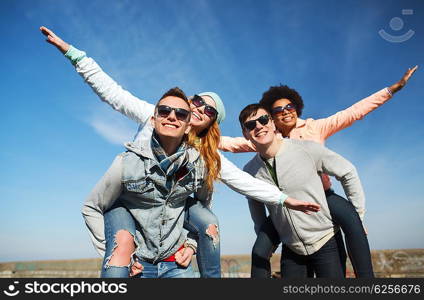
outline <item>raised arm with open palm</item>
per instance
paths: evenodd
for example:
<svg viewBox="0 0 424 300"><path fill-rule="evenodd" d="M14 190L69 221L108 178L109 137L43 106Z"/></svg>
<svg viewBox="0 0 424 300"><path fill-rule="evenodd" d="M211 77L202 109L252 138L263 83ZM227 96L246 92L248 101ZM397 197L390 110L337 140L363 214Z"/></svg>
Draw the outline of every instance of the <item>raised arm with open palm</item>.
<svg viewBox="0 0 424 300"><path fill-rule="evenodd" d="M41 28L40 26L40 31L47 37L46 41L55 46L56 46L58 50L62 52L63 54L67 52L70 46L69 44L65 42L54 33L54 32L47 28L43 26Z"/></svg>

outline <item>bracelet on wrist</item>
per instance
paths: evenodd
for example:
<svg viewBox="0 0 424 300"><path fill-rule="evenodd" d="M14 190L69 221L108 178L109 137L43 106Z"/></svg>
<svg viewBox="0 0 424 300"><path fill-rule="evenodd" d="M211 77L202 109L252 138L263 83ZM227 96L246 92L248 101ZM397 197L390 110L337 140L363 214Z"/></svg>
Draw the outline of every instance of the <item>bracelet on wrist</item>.
<svg viewBox="0 0 424 300"><path fill-rule="evenodd" d="M197 250L195 246L187 242L185 242L184 245L185 248L191 248L193 250L194 254L196 254L196 250Z"/></svg>

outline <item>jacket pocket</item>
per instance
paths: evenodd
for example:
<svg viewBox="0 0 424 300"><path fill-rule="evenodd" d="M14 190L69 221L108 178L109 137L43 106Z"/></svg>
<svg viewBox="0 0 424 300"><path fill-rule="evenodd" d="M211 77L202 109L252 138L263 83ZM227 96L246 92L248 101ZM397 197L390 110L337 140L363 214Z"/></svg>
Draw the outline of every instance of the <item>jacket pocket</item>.
<svg viewBox="0 0 424 300"><path fill-rule="evenodd" d="M154 190L154 186L152 182L150 180L146 179L141 179L143 180L130 180L124 183L124 185L127 191L131 192L140 193L148 193L153 191Z"/></svg>

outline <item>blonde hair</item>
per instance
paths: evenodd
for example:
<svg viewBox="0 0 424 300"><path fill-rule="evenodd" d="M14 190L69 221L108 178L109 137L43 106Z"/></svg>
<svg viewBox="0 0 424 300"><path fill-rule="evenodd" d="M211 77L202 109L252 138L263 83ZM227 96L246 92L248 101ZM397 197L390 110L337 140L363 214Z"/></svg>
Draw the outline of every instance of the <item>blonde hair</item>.
<svg viewBox="0 0 424 300"><path fill-rule="evenodd" d="M220 137L221 135L218 123L215 120L212 125L208 128L203 131L199 134L196 134L192 129L188 135L188 144L191 145L197 149L205 162L205 166L207 170L207 175L206 182L208 190L211 192L213 191L213 184L215 180L219 179L220 175L221 165L221 160L220 156L218 152L218 146L220 142Z"/></svg>

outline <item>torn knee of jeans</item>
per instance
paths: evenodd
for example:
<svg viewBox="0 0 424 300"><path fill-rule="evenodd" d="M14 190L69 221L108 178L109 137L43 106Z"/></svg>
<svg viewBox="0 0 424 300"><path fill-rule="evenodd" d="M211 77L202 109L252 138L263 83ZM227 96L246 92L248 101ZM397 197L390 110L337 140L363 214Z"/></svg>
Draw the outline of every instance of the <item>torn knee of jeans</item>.
<svg viewBox="0 0 424 300"><path fill-rule="evenodd" d="M125 267L129 269L133 264L135 260L135 254L138 248L138 245L135 238L133 234L125 230L119 230L115 235L114 240L114 244L111 255L106 258L104 268L106 269L112 267ZM131 235L132 241L133 241L135 245L134 250L130 255L128 264L124 265L120 265L110 264L110 261L115 254L120 244L117 240L125 237L121 236L127 234Z"/></svg>
<svg viewBox="0 0 424 300"><path fill-rule="evenodd" d="M207 228L206 231L206 235L212 239L214 247L219 243L219 232L218 225L214 224L210 224Z"/></svg>

